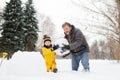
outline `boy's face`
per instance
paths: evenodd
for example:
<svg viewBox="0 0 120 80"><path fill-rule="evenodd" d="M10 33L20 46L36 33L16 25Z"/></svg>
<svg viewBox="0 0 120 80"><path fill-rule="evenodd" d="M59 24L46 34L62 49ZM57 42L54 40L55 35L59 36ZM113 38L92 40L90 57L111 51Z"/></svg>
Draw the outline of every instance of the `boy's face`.
<svg viewBox="0 0 120 80"><path fill-rule="evenodd" d="M50 46L51 44L51 42L50 41L46 41L45 44L46 46Z"/></svg>

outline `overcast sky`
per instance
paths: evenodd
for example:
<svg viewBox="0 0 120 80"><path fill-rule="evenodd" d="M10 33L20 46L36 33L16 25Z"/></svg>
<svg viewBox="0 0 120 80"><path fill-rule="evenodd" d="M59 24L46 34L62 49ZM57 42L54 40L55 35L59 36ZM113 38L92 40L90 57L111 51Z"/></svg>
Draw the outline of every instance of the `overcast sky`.
<svg viewBox="0 0 120 80"><path fill-rule="evenodd" d="M38 12L44 14L48 16L50 16L50 17L56 25L57 27L58 25L58 27L62 25L62 23L67 21L68 22L74 22L73 16L75 18L81 17L79 16L84 16L84 12L79 9L78 7L73 4L72 4L71 0L33 0L35 8L37 11ZM10 0L0 0L0 4L3 4L1 5L0 6L1 7L3 8L5 6L5 2ZM23 3L27 1L28 0L23 0Z"/></svg>
<svg viewBox="0 0 120 80"><path fill-rule="evenodd" d="M56 30L58 33L62 33L62 29L61 26L65 21L66 23L66 21L71 23L75 25L80 27L81 28L86 28L83 26L79 26L79 24L76 24L76 20L78 22L83 19L87 17L87 18L91 19L93 19L88 17L92 14L87 13L85 10L84 10L80 8L71 2L71 0L33 0L35 9L36 9L38 13L40 13L45 14L45 15L50 17L56 26ZM86 5L88 6L89 4L88 0L80 0L80 4L86 6ZM0 0L0 7L4 8L5 4L6 1L10 1L8 0ZM22 0L24 4L27 0ZM106 0L110 2L108 3L113 3L109 1L113 1L111 0ZM75 1L79 1L77 0L72 0ZM92 28L89 29L93 30ZM94 0L96 1L98 0ZM83 32L85 32L84 30ZM93 34L92 35L93 37Z"/></svg>

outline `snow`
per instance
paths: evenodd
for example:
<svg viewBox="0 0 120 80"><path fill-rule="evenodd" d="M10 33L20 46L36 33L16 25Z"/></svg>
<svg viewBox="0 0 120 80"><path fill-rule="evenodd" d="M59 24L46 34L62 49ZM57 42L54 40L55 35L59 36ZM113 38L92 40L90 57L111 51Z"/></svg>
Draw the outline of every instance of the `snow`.
<svg viewBox="0 0 120 80"><path fill-rule="evenodd" d="M5 59L0 69L0 80L120 80L119 73L120 75L120 64L115 62L116 61L100 60L90 60L90 65L91 71L89 72L83 72L82 69L83 69L81 65L80 64L80 68L78 72L75 72L71 70L71 60L69 59L56 60L57 63L58 73L51 73L53 72L48 73L46 72L44 60L42 56L41 56L39 52L20 52L20 51L16 53L15 54L11 60L10 61L6 60Z"/></svg>
<svg viewBox="0 0 120 80"><path fill-rule="evenodd" d="M90 60L90 64L91 72L87 73L83 72L82 69L83 69L81 65L80 64L80 68L78 72L75 72L71 70L71 60L69 59L58 59L56 60L57 64L58 72L57 74L51 73L53 72L47 73L46 70L44 60L40 53L38 52L20 52L20 51L16 53L15 54L11 60L5 60L0 68L0 80L76 80L74 79L79 80L120 80L119 73L120 75L120 64L117 63L113 61L103 60ZM82 8L83 5L88 6L93 9L94 9L91 5L87 5L90 3L88 1L84 0L34 0L34 6L38 13L36 14L40 14L41 13L48 16L52 19L56 26L55 38L56 40L52 43L57 44L58 42L61 46L62 43L68 43L64 40L63 39L64 33L61 27L62 24L67 21L73 24L77 27L81 29L83 32L89 39L88 43L89 43L90 46L94 41L95 40L100 40L101 38L101 36L95 35L97 34L89 33L88 31L92 31L96 30L94 29L90 26L87 31L87 28L85 26L86 22L90 23L86 20L86 18L94 23L95 23L94 18L91 17L93 16L97 16L94 14L89 13L91 12L86 11L83 9ZM4 0L0 0L0 8L4 9L5 3L6 1L8 2L9 0ZM81 8L78 7L70 1L80 1ZM101 0L107 2L110 4L114 5L114 0ZM99 22L102 23L101 21L105 22L104 17L102 17L100 16ZM59 53L61 52L60 51L61 50L56 51L58 55L63 55ZM41 37L41 33L39 33L39 40ZM24 4L27 0L22 0ZM39 18L39 24L41 24L41 20ZM37 46L41 45L41 43L37 44ZM94 0L97 2L100 0ZM97 5L101 7L101 6L101 4ZM106 40L107 39L103 39L103 37L102 40ZM105 7L103 6L102 6L103 9ZM83 26L80 24L84 24ZM41 40L37 41L40 42Z"/></svg>

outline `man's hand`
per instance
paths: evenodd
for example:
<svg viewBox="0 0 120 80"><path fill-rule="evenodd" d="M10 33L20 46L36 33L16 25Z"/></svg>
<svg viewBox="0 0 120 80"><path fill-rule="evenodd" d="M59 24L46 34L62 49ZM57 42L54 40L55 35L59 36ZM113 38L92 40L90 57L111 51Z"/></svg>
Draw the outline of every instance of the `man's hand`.
<svg viewBox="0 0 120 80"><path fill-rule="evenodd" d="M53 45L53 50L57 50L59 47L58 43L57 45Z"/></svg>
<svg viewBox="0 0 120 80"><path fill-rule="evenodd" d="M70 53L66 54L62 56L64 58L70 55Z"/></svg>
<svg viewBox="0 0 120 80"><path fill-rule="evenodd" d="M70 46L68 45L63 44L62 50L66 50L64 49L70 50Z"/></svg>

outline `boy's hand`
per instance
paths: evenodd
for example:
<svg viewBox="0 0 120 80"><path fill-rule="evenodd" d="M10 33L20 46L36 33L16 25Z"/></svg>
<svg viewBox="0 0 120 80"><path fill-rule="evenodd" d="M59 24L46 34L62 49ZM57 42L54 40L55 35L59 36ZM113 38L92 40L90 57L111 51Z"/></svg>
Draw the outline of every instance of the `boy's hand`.
<svg viewBox="0 0 120 80"><path fill-rule="evenodd" d="M57 45L53 45L53 50L57 50L59 47L58 43Z"/></svg>

